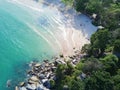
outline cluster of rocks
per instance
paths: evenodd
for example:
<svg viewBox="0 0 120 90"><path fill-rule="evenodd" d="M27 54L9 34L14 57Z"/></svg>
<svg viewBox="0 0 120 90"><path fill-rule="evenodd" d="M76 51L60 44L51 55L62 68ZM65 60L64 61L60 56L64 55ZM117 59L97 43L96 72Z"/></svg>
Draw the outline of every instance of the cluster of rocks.
<svg viewBox="0 0 120 90"><path fill-rule="evenodd" d="M58 64L67 64L67 62L68 60L71 64L72 65L74 66L79 62L83 55L81 55L79 50L77 51L75 51L75 55L71 56L65 57L61 54L61 55L58 56L60 57L54 57L52 61L53 62L47 61L49 60L44 60L44 62L42 63L36 62L32 62L29 64L30 68L31 69L27 71L28 77L27 75L27 80L23 82L21 82L17 87L16 85L15 90L50 90L51 86L51 82L50 84L51 81L56 81L56 77L55 72Z"/></svg>

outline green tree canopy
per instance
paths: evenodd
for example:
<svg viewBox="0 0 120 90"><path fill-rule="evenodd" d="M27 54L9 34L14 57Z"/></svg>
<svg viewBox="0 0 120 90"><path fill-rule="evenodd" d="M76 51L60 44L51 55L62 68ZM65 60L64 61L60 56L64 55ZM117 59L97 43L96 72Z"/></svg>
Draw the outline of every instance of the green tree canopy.
<svg viewBox="0 0 120 90"><path fill-rule="evenodd" d="M104 69L110 73L112 75L116 74L116 72L118 68L117 64L118 62L118 58L114 55L110 54L101 59L102 62L104 66Z"/></svg>
<svg viewBox="0 0 120 90"><path fill-rule="evenodd" d="M94 33L91 37L90 42L91 40L92 52L96 57L97 56L102 55L103 54L106 47L109 42L109 34L108 30L98 30L98 31ZM97 51L97 52L96 53L96 51ZM94 54L94 53L95 53L96 54Z"/></svg>
<svg viewBox="0 0 120 90"><path fill-rule="evenodd" d="M95 71L97 72L93 72L91 76L89 77L91 78L87 78L85 81L85 90L114 90L114 86L112 81L111 78L110 74L108 72L102 71Z"/></svg>

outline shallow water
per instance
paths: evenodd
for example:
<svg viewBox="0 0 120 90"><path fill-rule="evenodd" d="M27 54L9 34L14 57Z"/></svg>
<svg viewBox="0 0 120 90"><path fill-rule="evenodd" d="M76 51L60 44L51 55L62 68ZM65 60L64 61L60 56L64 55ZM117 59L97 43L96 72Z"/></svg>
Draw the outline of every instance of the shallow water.
<svg viewBox="0 0 120 90"><path fill-rule="evenodd" d="M25 75L25 71L28 65L26 64L33 60L37 60L42 61L43 59L50 58L55 55L56 55L60 52L61 52L62 45L61 41L66 38L65 37L66 33L64 30L68 24L65 24L69 22L57 9L53 8L47 7L41 4L40 8L39 5L35 3L31 4L31 2L28 3L30 4L26 4L28 0L24 0L24 2L15 2L18 1L22 1L20 0L0 0L0 90L13 90L14 85L18 82L24 80ZM76 27L80 26L79 25L77 26L76 22L80 23L81 23L86 20L88 20L92 31L87 31L88 27L84 27L84 31L86 34L86 36L90 36L96 29L90 22L89 18L83 15L81 16L76 17L78 18L82 18L80 22L75 18L74 21L76 23L72 23L72 24L76 24L71 28L77 29ZM7 80L11 80L11 82L13 85L11 88L7 88L6 85ZM91 33L86 33L89 32Z"/></svg>

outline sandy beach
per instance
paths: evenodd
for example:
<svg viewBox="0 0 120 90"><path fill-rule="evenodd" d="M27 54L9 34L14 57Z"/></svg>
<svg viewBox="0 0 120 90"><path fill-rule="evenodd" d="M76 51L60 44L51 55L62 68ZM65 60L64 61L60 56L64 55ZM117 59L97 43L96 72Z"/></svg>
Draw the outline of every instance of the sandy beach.
<svg viewBox="0 0 120 90"><path fill-rule="evenodd" d="M48 34L44 35L44 36L48 41L52 43L53 48L58 48L59 51L57 52L61 53L66 56L68 55L72 55L73 54L75 50L80 50L84 44L89 43L89 40L88 40L91 35L91 34L95 32L97 28L91 24L91 20L86 16L81 14L76 13L74 9L70 8L65 8L64 5L61 4L59 0L52 3L48 2L48 0L43 1L39 2L40 3L30 0L12 0L12 2L16 3L32 10L40 13L44 13L44 8L43 10L42 6L45 5L45 10L50 10L56 13L56 16L50 17L52 21L53 19L55 23L58 24L58 27L55 27L56 30L50 31L52 30L47 30L49 31ZM58 5L57 7L56 3L60 3L59 7ZM51 40L50 37L54 38L54 40ZM50 29L52 29L51 27ZM54 18L55 17L57 18ZM54 26L53 27L54 29Z"/></svg>

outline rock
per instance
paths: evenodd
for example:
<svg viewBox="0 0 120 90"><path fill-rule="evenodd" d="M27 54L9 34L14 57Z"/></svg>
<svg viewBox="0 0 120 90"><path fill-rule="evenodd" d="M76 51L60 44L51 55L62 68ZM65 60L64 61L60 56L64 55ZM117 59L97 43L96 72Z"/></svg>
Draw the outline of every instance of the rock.
<svg viewBox="0 0 120 90"><path fill-rule="evenodd" d="M21 87L25 85L25 82L21 82L20 84L20 88Z"/></svg>
<svg viewBox="0 0 120 90"><path fill-rule="evenodd" d="M42 81L43 85L47 88L50 88L50 83L48 79L43 79Z"/></svg>
<svg viewBox="0 0 120 90"><path fill-rule="evenodd" d="M34 75L34 72L32 70L28 70L27 73L28 74L30 75Z"/></svg>
<svg viewBox="0 0 120 90"><path fill-rule="evenodd" d="M51 66L55 66L54 63L51 63Z"/></svg>
<svg viewBox="0 0 120 90"><path fill-rule="evenodd" d="M16 85L15 90L19 90L18 85L17 87Z"/></svg>
<svg viewBox="0 0 120 90"><path fill-rule="evenodd" d="M11 85L11 80L7 80L6 87L10 87Z"/></svg>
<svg viewBox="0 0 120 90"><path fill-rule="evenodd" d="M70 59L74 59L74 57L70 56L69 57Z"/></svg>
<svg viewBox="0 0 120 90"><path fill-rule="evenodd" d="M58 55L62 58L64 57L63 54Z"/></svg>
<svg viewBox="0 0 120 90"><path fill-rule="evenodd" d="M29 79L36 82L40 81L39 80L37 76L33 76Z"/></svg>
<svg viewBox="0 0 120 90"><path fill-rule="evenodd" d="M30 90L34 90L37 89L36 85L34 84L27 84L26 88L29 90L30 88Z"/></svg>
<svg viewBox="0 0 120 90"><path fill-rule="evenodd" d="M49 80L47 79L42 79L42 83L46 82L47 81Z"/></svg>
<svg viewBox="0 0 120 90"><path fill-rule="evenodd" d="M59 64L57 60L55 60L54 63L55 67L56 66Z"/></svg>
<svg viewBox="0 0 120 90"><path fill-rule="evenodd" d="M86 78L86 74L84 73L83 72L80 76L81 80L84 80Z"/></svg>
<svg viewBox="0 0 120 90"><path fill-rule="evenodd" d="M50 90L48 89L41 84L37 87L37 90Z"/></svg>
<svg viewBox="0 0 120 90"><path fill-rule="evenodd" d="M20 87L20 90L27 90L26 87Z"/></svg>
<svg viewBox="0 0 120 90"><path fill-rule="evenodd" d="M93 13L92 17L94 20L97 16L97 14Z"/></svg>
<svg viewBox="0 0 120 90"><path fill-rule="evenodd" d="M50 77L50 79L56 81L57 79L55 75L54 75Z"/></svg>
<svg viewBox="0 0 120 90"><path fill-rule="evenodd" d="M65 64L67 63L62 60L58 60L62 63L60 64Z"/></svg>
<svg viewBox="0 0 120 90"><path fill-rule="evenodd" d="M31 80L30 78L28 81L29 84L35 84L36 82Z"/></svg>
<svg viewBox="0 0 120 90"><path fill-rule="evenodd" d="M55 66L51 67L52 72L54 72L57 68L58 67L53 67Z"/></svg>
<svg viewBox="0 0 120 90"><path fill-rule="evenodd" d="M43 69L45 68L45 64L43 63L41 66L42 70Z"/></svg>
<svg viewBox="0 0 120 90"><path fill-rule="evenodd" d="M52 74L48 72L46 76L48 78L50 78L50 74Z"/></svg>
<svg viewBox="0 0 120 90"><path fill-rule="evenodd" d="M40 79L44 79L45 77L45 75L44 74L40 74L39 77Z"/></svg>
<svg viewBox="0 0 120 90"><path fill-rule="evenodd" d="M48 67L50 65L47 63L46 62L45 67Z"/></svg>
<svg viewBox="0 0 120 90"><path fill-rule="evenodd" d="M39 63L35 64L35 67L40 67L40 65L42 64Z"/></svg>
<svg viewBox="0 0 120 90"><path fill-rule="evenodd" d="M48 63L50 61L48 60L44 60L45 63Z"/></svg>

